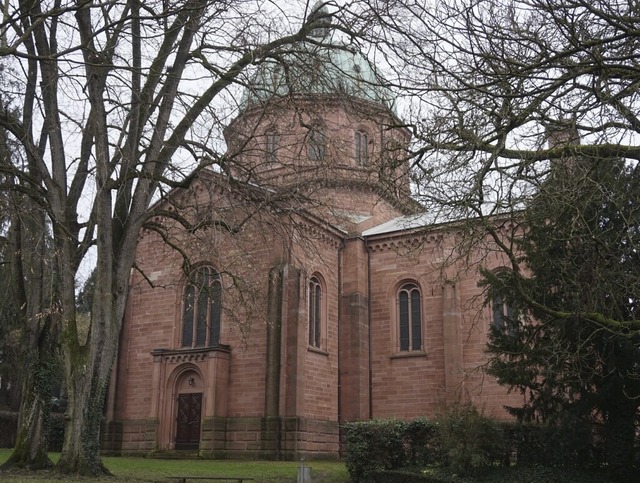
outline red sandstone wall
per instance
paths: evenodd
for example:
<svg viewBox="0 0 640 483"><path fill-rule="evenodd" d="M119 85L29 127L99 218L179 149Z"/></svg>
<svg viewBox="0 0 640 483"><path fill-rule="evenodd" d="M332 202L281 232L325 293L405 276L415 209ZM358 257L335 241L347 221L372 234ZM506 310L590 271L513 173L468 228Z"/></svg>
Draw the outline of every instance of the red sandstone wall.
<svg viewBox="0 0 640 483"><path fill-rule="evenodd" d="M339 245L336 241L328 240L310 240L295 247L294 252L299 265L304 268L307 278L317 274L324 280L323 294L325 298L323 305L324 313L323 321L326 325L323 329L320 350L308 346L308 294L306 290L300 302L301 321L304 325L304 368L299 383L303 384L303 413L299 416L327 421L338 421L338 296L339 292L338 273L338 255ZM307 288L308 279L303 286Z"/></svg>
<svg viewBox="0 0 640 483"><path fill-rule="evenodd" d="M410 134L406 130L390 127L398 124L386 110L368 102L354 100L350 102L332 97L314 96L312 100L297 97L294 107L286 100L275 102L270 106L248 111L234 121L225 131L230 153L242 153L238 160L243 167L255 167L258 173L263 173L261 179L272 179L289 174L294 170L299 174L310 168L315 178L320 172L334 177L337 169L345 169L339 176L348 176L358 180L369 174L377 178L382 160L381 153L389 154L389 143L396 148L407 144ZM310 127L321 127L326 137L326 155L322 163L308 159L306 140ZM368 163L364 166L356 164L355 156L354 135L357 129L368 134ZM265 133L273 128L279 133L277 157L278 162L274 164L266 161L266 140ZM405 172L400 168L392 173L387 171L387 176L402 176Z"/></svg>
<svg viewBox="0 0 640 483"><path fill-rule="evenodd" d="M194 263L209 262L223 273L225 289L221 342L231 347L229 378L225 391L228 426L212 428L226 438L225 451L258 450L270 447L269 435L261 432L259 420L265 413L268 272L271 267L289 265L294 286L297 282L300 298L287 301L288 327L283 327L279 402L281 415L287 417L286 451L330 452L337 445L338 395L338 376L355 387L343 387L342 404L359 419L369 417L368 356L369 335L365 330L345 331L338 324L371 323L371 416L376 418L432 416L456 399L471 400L494 415L504 415L502 404L517 403L518 396L506 397L506 391L478 370L484 360L484 349L491 315L489 309L482 310L477 268L478 262L494 269L504 262L482 250L447 266L442 264L453 251L453 235L414 235L370 237L368 254L355 248L345 260L339 235L301 218L261 213L233 233L217 228L195 230L186 237L175 225L170 231ZM150 418L158 382L151 353L155 349L177 349L180 341L184 276L181 257L152 232L143 233L138 247L137 264L156 288L134 271L117 372L117 389L109 407L108 421L124 421L122 449L150 451L155 447L156 425ZM408 279L418 283L422 292L424 352L398 353L395 290ZM236 199L234 210L220 187L208 186L206 179L176 198L176 204L186 212L234 222L246 216L241 200ZM324 282L325 327L321 349L308 348L308 277L318 273ZM371 315L351 314L344 306L340 315L340 297L348 297L361 310L369 296ZM373 211L378 222L398 213L382 202ZM342 192L344 203L358 203L358 195ZM339 349L355 356L341 359L348 362L339 367ZM339 334L360 336L360 340L340 340ZM315 434L314 429L325 422L332 426ZM216 439L209 450L222 450ZM356 239L348 243L364 243Z"/></svg>
<svg viewBox="0 0 640 483"><path fill-rule="evenodd" d="M444 380L442 320L439 274L430 268L430 260L434 255L433 248L424 246L421 252L407 256L398 252L396 247L372 250L370 254L371 276L372 358L372 417L377 418L397 417L408 418L432 414L444 404ZM396 304L395 291L399 284L409 280L418 281L423 297L423 337L425 352L401 354L397 352L397 334L394 329Z"/></svg>
<svg viewBox="0 0 640 483"><path fill-rule="evenodd" d="M149 234L142 237L139 246L137 263L144 267L146 275L159 286L154 291L142 278L139 273L134 272L121 339L122 343L117 364L117 392L116 419L146 419L151 415L152 381L152 363L151 350L172 345L175 335L177 308L181 302L176 290L179 279L179 261L168 252L158 237Z"/></svg>
<svg viewBox="0 0 640 483"><path fill-rule="evenodd" d="M231 170L241 179L266 186L278 187L289 185L304 186L305 193L316 203L320 202L330 207L340 209L361 209L369 210L376 205L377 200L358 200L353 204L349 203L346 190L341 191L338 197L331 193L312 191L328 184L335 186L338 182L344 185L368 183L380 196L380 190L388 190L390 198L402 193L405 198L409 192L408 162L402 160L410 135L407 130L391 127L398 124L385 109L368 102L355 100L351 102L333 97L314 96L312 100L302 97L295 100L295 106L290 105L285 99L275 102L270 106L248 111L231 123L225 134L229 148ZM320 128L325 134L325 156L321 161L309 159L307 150L310 128ZM367 159L364 163L356 161L354 138L356 131L367 133ZM266 155L267 131L278 131L277 162Z"/></svg>
<svg viewBox="0 0 640 483"><path fill-rule="evenodd" d="M479 274L473 260L491 268L500 266L500 260L494 256L486 257L487 252L481 251L459 259L444 257L452 253L453 235L437 236L407 236L385 239L370 240L372 321L372 405L374 418L432 416L456 400L470 400L489 414L505 416L502 404L517 404L518 396L507 396L506 390L482 372L481 367L486 360L484 352L491 314L489 308L482 308L481 288L477 285ZM399 353L397 347L395 290L405 280L416 280L422 291L423 331L423 351ZM447 308L452 301L457 305L457 312L451 315ZM444 324L456 324L455 330Z"/></svg>
<svg viewBox="0 0 640 483"><path fill-rule="evenodd" d="M290 234L279 219L260 216L242 226L241 232L232 234L213 230L197 232L182 240L175 226L173 237L190 256L192 265L201 262L210 263L223 273L224 296L221 343L231 346L229 378L227 390L227 416L231 418L254 418L264 416L265 402L268 274L271 267L289 263L302 270L301 290L303 295L298 306L299 341L302 364L299 375L288 379L281 395L283 405L287 392L298 392L301 396L295 408L300 411L287 415L316 420L337 422L337 395L338 245L334 237L314 228L313 233L305 233L305 225L299 225L297 235L290 238L295 243L283 242ZM164 390L165 385L154 372L151 352L156 349L179 349L182 319L182 297L185 277L181 257L152 232L145 232L140 240L137 252L137 265L154 284L154 288L139 274L134 274L129 305L123 331L123 342L117 367L116 401L110 420L129 421L124 430L124 447L130 450L153 448L155 433L151 434L133 421L145 422L151 415L154 389ZM321 351L308 348L307 303L306 289L308 278L316 272L325 280L326 324ZM226 203L210 190L197 187L188 193L196 192L194 202L210 203L213 195L213 206L222 207ZM259 445L260 435L233 435L232 440L249 437ZM283 347L283 363L288 349ZM231 282L238 282L240 287L233 287ZM227 220L235 218L226 213Z"/></svg>

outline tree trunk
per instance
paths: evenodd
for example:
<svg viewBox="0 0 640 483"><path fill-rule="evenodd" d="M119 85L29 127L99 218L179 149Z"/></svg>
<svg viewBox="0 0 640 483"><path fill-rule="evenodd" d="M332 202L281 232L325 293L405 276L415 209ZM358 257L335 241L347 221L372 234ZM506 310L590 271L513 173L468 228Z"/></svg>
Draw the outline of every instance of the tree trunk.
<svg viewBox="0 0 640 483"><path fill-rule="evenodd" d="M259 47L249 47L225 68L211 67L217 72L195 103L191 97L186 105L180 99L183 74L195 60L194 53L203 47L206 31L200 35L199 29L220 14L227 15L227 7L203 0L190 0L169 6L158 3L159 12L166 16L157 31L159 51L142 61L141 41L155 29L153 22L147 25L148 33L141 33L141 21L138 14L143 1L124 2L116 8L105 10L99 2L78 2L61 11L31 0L15 3L19 8L8 22L18 33L28 69L24 97L24 123L14 118L4 109L0 121L15 130L14 134L24 145L29 171L25 178L51 225L55 247L55 305L50 309L59 334L69 398L62 455L56 467L59 472L92 475L106 473L99 456L100 434L104 402L112 364L115 359L137 239L147 211L161 182L170 168L173 155L184 144L186 133L211 104L244 70L270 51L304 38L306 29ZM67 85L66 63L80 61L79 52L83 55L85 96L79 98L77 125L81 134L80 143L65 144L67 120L63 121L58 95ZM76 320L75 275L90 246L97 250L96 282L88 339L80 336ZM54 36L63 25L80 42L60 52ZM79 201L89 196L90 214L85 222L79 224ZM122 102L129 73L131 77L131 104ZM174 109L177 101L187 108L181 115ZM39 110L37 116L42 122L32 122L36 105ZM35 125L41 128L38 137L31 134ZM113 125L113 119L123 120L123 125ZM113 91L112 80L118 85L118 92ZM199 48L192 50L195 39Z"/></svg>
<svg viewBox="0 0 640 483"><path fill-rule="evenodd" d="M26 371L24 376L22 397L16 442L12 453L7 461L1 466L0 470L4 470L14 467L38 470L54 466L47 454L51 404L51 386L52 350L48 323L39 336L41 343L35 347L31 346L25 362Z"/></svg>
<svg viewBox="0 0 640 483"><path fill-rule="evenodd" d="M43 289L44 280L50 276L45 266L47 255L45 221L42 212L26 197L18 196L14 201L15 205L23 208L13 214L9 237L11 245L11 281L24 323L22 339L26 352L23 361L24 372L22 387L22 396L16 441L13 452L9 458L0 468L5 469L12 467L39 469L51 467L52 463L47 455L51 402L52 373L54 355L52 327L53 322L51 314L46 307L51 295Z"/></svg>
<svg viewBox="0 0 640 483"><path fill-rule="evenodd" d="M100 429L108 378L101 375L104 371L103 364L98 363L91 365L82 364L70 372L67 371L69 398L68 410L65 416L65 429L63 449L60 459L55 470L64 474L76 474L93 476L110 473L102 463L99 455L100 437Z"/></svg>
<svg viewBox="0 0 640 483"><path fill-rule="evenodd" d="M110 473L102 463L99 451L101 440L101 425L111 369L116 355L120 329L126 301L126 291L105 290L104 279L111 279L110 274L105 274L108 270L96 272L96 281L90 333L86 344L78 345L77 335L68 333L63 335L63 345L69 402L65 420L65 433L62 453L55 470L61 473L93 476Z"/></svg>
<svg viewBox="0 0 640 483"><path fill-rule="evenodd" d="M65 419L65 430L62 451L56 470L61 473L91 476L110 474L100 459L100 430L111 369L116 353L120 323L116 315L109 309L106 314L96 310L97 305L125 305L101 285L101 275L98 270L97 275L90 331L86 342L79 340L75 323L69 323L62 338L69 403ZM114 298L112 303L95 304L95 299Z"/></svg>

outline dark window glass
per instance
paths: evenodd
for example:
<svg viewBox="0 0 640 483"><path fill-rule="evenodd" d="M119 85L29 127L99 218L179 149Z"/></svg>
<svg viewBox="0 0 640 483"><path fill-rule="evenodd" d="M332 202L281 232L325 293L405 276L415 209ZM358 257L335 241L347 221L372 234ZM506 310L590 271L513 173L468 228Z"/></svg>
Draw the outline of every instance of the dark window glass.
<svg viewBox="0 0 640 483"><path fill-rule="evenodd" d="M320 283L317 277L311 277L309 284L309 345L315 347L320 347L321 341L321 314L322 291Z"/></svg>
<svg viewBox="0 0 640 483"><path fill-rule="evenodd" d="M185 288L183 322L182 343L182 347L191 347L193 335L193 319L195 311L195 306L194 308L196 287L190 284Z"/></svg>
<svg viewBox="0 0 640 483"><path fill-rule="evenodd" d="M270 130L266 132L265 153L265 161L268 163L273 163L277 161L277 153L279 145L279 133L275 130Z"/></svg>
<svg viewBox="0 0 640 483"><path fill-rule="evenodd" d="M211 319L210 328L209 345L214 346L218 345L220 337L221 319L221 299L222 287L219 279L215 280L212 291L213 296L210 300L210 307Z"/></svg>
<svg viewBox="0 0 640 483"><path fill-rule="evenodd" d="M493 316L492 319L492 326L496 329L500 330L509 335L515 335L519 329L520 323L514 309L507 303L503 299L500 295L493 296L492 305Z"/></svg>
<svg viewBox="0 0 640 483"><path fill-rule="evenodd" d="M421 317L420 293L416 288L411 291L411 330L412 350L420 350L422 345L421 344L422 340L421 327L422 322Z"/></svg>
<svg viewBox="0 0 640 483"><path fill-rule="evenodd" d="M368 139L367 134L361 131L356 131L354 140L355 146L355 159L357 163L362 164L366 164L368 157Z"/></svg>
<svg viewBox="0 0 640 483"><path fill-rule="evenodd" d="M495 328L500 329L504 327L504 306L501 295L494 296L492 305L493 309L493 313L492 324Z"/></svg>
<svg viewBox="0 0 640 483"><path fill-rule="evenodd" d="M219 343L221 318L221 283L218 273L212 267L200 267L193 276L193 281L185 287L182 338L182 347L193 347L214 346Z"/></svg>
<svg viewBox="0 0 640 483"><path fill-rule="evenodd" d="M325 137L324 133L321 129L317 128L310 129L308 140L308 158L311 160L325 160Z"/></svg>
<svg viewBox="0 0 640 483"><path fill-rule="evenodd" d="M421 292L415 284L405 284L400 289L397 296L398 304L399 340L399 345L400 351L413 351L422 349L422 331L421 308Z"/></svg>
<svg viewBox="0 0 640 483"><path fill-rule="evenodd" d="M400 332L400 351L409 351L409 337L410 339L409 330L409 308L408 295L406 291L401 291L399 295L399 310Z"/></svg>

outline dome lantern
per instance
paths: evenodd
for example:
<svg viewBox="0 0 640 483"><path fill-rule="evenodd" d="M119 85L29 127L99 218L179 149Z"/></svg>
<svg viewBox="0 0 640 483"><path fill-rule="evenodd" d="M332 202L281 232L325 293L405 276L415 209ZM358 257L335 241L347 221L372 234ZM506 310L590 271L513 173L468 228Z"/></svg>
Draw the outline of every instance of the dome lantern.
<svg viewBox="0 0 640 483"><path fill-rule="evenodd" d="M313 24L313 28L309 34L310 37L320 39L326 38L329 34L332 24L332 17L326 5L319 1L314 5L311 13L308 17L307 23Z"/></svg>
<svg viewBox="0 0 640 483"><path fill-rule="evenodd" d="M325 5L318 3L308 18L308 23L313 26L309 34L309 41L304 41L283 47L281 52L276 51L260 64L243 93L240 104L241 111L256 105L262 107L268 102L289 97L316 95L341 96L375 103L387 109L392 109L395 99L383 77L374 66L358 49L340 40L338 32L332 28L332 17Z"/></svg>

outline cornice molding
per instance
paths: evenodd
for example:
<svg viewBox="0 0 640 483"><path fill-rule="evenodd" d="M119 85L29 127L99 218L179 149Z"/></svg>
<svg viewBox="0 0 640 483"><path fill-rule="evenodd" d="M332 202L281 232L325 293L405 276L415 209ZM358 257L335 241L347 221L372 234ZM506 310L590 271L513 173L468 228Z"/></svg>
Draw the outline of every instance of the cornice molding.
<svg viewBox="0 0 640 483"><path fill-rule="evenodd" d="M151 353L155 362L162 362L172 364L178 364L188 362L196 363L205 361L211 358L222 357L229 357L231 350L228 345L217 345L219 346L197 348L179 349L154 349Z"/></svg>

